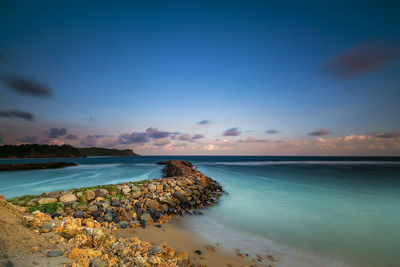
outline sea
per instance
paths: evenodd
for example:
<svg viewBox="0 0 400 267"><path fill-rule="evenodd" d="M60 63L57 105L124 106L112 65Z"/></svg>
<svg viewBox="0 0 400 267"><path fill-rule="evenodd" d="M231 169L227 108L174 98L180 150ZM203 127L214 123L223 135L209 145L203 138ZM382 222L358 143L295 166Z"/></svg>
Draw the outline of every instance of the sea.
<svg viewBox="0 0 400 267"><path fill-rule="evenodd" d="M141 157L97 157L66 159L0 159L0 164L12 163L58 161L75 162L80 166L59 169L7 172L0 172L0 193L7 198L31 194L104 184L112 184L161 177L162 166L155 164L159 161L171 159L186 160L192 162L201 172L219 182L228 194L224 195L217 205L203 210L204 215L184 216L180 224L187 230L209 243L221 242L221 248L229 251L240 248L243 253L273 255L279 260L276 266L400 266L400 157L284 157L262 156L143 156Z"/></svg>

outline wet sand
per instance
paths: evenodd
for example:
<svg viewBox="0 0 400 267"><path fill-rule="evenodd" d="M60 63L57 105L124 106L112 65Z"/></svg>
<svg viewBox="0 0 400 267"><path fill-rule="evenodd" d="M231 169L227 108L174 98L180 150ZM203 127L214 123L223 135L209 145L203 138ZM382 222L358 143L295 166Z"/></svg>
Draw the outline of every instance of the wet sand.
<svg viewBox="0 0 400 267"><path fill-rule="evenodd" d="M132 238L132 237L136 236L143 240L149 241L158 245L165 243L174 248L178 252L187 252L189 257L197 264L198 263L210 266L230 266L234 267L245 266L277 266L276 264L268 259L266 254L264 259L260 259L255 255L249 255L247 256L241 252L235 251L225 251L222 244L212 244L208 243L187 230L183 227L180 222L182 218L177 217L162 225L161 228L156 227L157 224L149 225L144 229L140 227L134 228L119 229L115 234L116 237ZM200 255L194 252L196 251L201 251ZM238 254L242 254L241 258Z"/></svg>

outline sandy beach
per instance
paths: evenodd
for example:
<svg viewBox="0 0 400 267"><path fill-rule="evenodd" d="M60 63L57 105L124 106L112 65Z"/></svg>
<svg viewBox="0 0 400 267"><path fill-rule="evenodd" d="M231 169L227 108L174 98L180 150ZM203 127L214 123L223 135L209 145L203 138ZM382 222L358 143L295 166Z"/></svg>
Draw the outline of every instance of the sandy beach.
<svg viewBox="0 0 400 267"><path fill-rule="evenodd" d="M162 225L157 224L149 226L145 228L125 229L119 229L115 234L116 237L131 238L135 236L153 243L159 245L166 243L177 251L180 252L187 252L189 257L193 259L194 262L208 266L247 266L274 266L274 262L268 259L267 255L250 255L240 251L228 251L223 248L224 245L220 243L211 244L200 238L195 234L188 231L181 225L182 218L177 217Z"/></svg>

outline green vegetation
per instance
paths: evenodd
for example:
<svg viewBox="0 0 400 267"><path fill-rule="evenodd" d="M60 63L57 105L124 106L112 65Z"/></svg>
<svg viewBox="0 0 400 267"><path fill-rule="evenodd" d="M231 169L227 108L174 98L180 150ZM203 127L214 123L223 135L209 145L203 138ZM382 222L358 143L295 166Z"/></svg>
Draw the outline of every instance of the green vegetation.
<svg viewBox="0 0 400 267"><path fill-rule="evenodd" d="M27 205L27 209L31 212L38 210L42 211L40 212L45 212L54 213L60 208L62 208L65 212L65 206L62 204L58 202L53 202L55 203L40 204L36 204L28 206Z"/></svg>
<svg viewBox="0 0 400 267"><path fill-rule="evenodd" d="M61 157L85 157L78 149L68 145L56 146L58 145L45 145L29 144L20 145L16 146L12 145L6 145L0 146L0 158L40 158Z"/></svg>
<svg viewBox="0 0 400 267"><path fill-rule="evenodd" d="M93 156L140 156L129 149L122 150L92 147L88 148L76 148L69 145L64 145L60 146L54 145L23 144L24 145L6 145L0 146L0 158L52 158L56 157L65 158L71 158Z"/></svg>
<svg viewBox="0 0 400 267"><path fill-rule="evenodd" d="M28 202L36 197L37 196L29 195L24 195L24 196L7 199L9 200L6 200L14 205L17 205L19 201L23 201L26 202L22 205L20 206L26 206Z"/></svg>
<svg viewBox="0 0 400 267"><path fill-rule="evenodd" d="M133 185L139 187L147 183L151 183L151 181L147 180L140 180L142 181L129 182Z"/></svg>
<svg viewBox="0 0 400 267"><path fill-rule="evenodd" d="M130 149L118 150L120 149L112 149L93 147L89 147L91 148L78 148L79 152L87 156L139 156L139 155L135 153Z"/></svg>

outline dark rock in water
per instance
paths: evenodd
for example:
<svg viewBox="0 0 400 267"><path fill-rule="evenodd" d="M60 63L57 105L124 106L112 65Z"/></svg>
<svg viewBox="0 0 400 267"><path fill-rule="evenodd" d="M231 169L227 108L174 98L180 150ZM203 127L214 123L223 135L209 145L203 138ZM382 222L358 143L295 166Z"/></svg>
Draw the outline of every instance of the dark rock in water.
<svg viewBox="0 0 400 267"><path fill-rule="evenodd" d="M142 228L146 228L146 221L144 220L140 220L140 224Z"/></svg>
<svg viewBox="0 0 400 267"><path fill-rule="evenodd" d="M48 251L47 256L50 257L58 257L63 255L63 252L58 250L54 250L56 251Z"/></svg>
<svg viewBox="0 0 400 267"><path fill-rule="evenodd" d="M3 256L6 260L7 258L8 260L9 256L8 254L4 254Z"/></svg>
<svg viewBox="0 0 400 267"><path fill-rule="evenodd" d="M112 201L110 205L114 207L119 207L120 205L120 201L116 200L114 201Z"/></svg>
<svg viewBox="0 0 400 267"><path fill-rule="evenodd" d="M13 267L14 265L10 260L6 262L8 263L5 264L6 267Z"/></svg>
<svg viewBox="0 0 400 267"><path fill-rule="evenodd" d="M141 206L141 202L139 201L135 203L135 206L138 208L142 207Z"/></svg>
<svg viewBox="0 0 400 267"><path fill-rule="evenodd" d="M193 215L204 215L201 211L195 210L193 211Z"/></svg>
<svg viewBox="0 0 400 267"><path fill-rule="evenodd" d="M113 217L113 220L111 220L115 223L119 223L120 219L119 221L118 215L117 217Z"/></svg>
<svg viewBox="0 0 400 267"><path fill-rule="evenodd" d="M199 250L195 250L197 251L193 252L199 255L201 255L203 253Z"/></svg>
<svg viewBox="0 0 400 267"><path fill-rule="evenodd" d="M59 217L62 215L59 213L52 213L51 215L52 219L57 218L55 217Z"/></svg>
<svg viewBox="0 0 400 267"><path fill-rule="evenodd" d="M120 227L123 228L128 228L129 227L129 223L127 221L123 221L119 223Z"/></svg>
<svg viewBox="0 0 400 267"><path fill-rule="evenodd" d="M73 215L74 218L83 218L84 214L84 212L80 211L75 211Z"/></svg>
<svg viewBox="0 0 400 267"><path fill-rule="evenodd" d="M162 228L162 225L160 224L155 224L157 225L153 225L158 228Z"/></svg>
<svg viewBox="0 0 400 267"><path fill-rule="evenodd" d="M182 203L188 202L187 201L186 197L181 193L182 192L176 191L173 196Z"/></svg>
<svg viewBox="0 0 400 267"><path fill-rule="evenodd" d="M107 265L105 261L100 258L96 257L97 258L92 259L91 264L92 267L106 267Z"/></svg>

